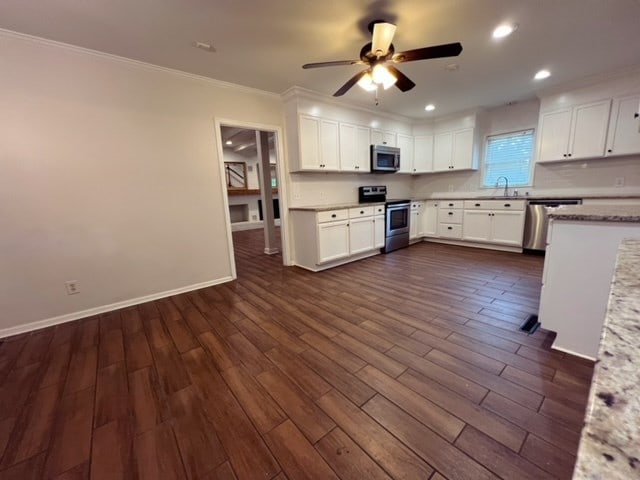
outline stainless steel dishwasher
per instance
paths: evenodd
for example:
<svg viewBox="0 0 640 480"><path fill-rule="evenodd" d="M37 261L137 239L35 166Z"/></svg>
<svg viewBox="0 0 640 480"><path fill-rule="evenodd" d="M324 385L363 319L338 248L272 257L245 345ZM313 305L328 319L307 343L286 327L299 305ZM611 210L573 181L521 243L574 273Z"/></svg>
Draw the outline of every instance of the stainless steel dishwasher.
<svg viewBox="0 0 640 480"><path fill-rule="evenodd" d="M563 205L575 205L582 204L582 199L542 199L538 200L529 200L526 211L524 233L523 250L534 253L546 251L546 245L548 222L548 213L547 208L556 208Z"/></svg>

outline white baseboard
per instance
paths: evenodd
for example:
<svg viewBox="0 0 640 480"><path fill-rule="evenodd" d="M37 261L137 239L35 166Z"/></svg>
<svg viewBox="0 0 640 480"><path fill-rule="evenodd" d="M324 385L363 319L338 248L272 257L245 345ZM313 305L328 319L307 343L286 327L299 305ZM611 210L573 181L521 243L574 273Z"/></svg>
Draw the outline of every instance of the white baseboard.
<svg viewBox="0 0 640 480"><path fill-rule="evenodd" d="M114 303L84 310L29 323L3 329L0 329L0 338L7 337L48 327L63 323L88 317L107 312L179 294L235 280L230 276L214 280L186 286L171 290L148 295Z"/></svg>
<svg viewBox="0 0 640 480"><path fill-rule="evenodd" d="M578 357L595 362L597 359L593 357L583 354L575 352L571 350L560 347L553 345L551 346L552 350L556 350L562 352Z"/></svg>
<svg viewBox="0 0 640 480"><path fill-rule="evenodd" d="M247 222L237 222L231 224L231 228L232 232L239 231L258 229L264 228L264 221L249 221ZM280 219L274 219L274 226L281 226Z"/></svg>

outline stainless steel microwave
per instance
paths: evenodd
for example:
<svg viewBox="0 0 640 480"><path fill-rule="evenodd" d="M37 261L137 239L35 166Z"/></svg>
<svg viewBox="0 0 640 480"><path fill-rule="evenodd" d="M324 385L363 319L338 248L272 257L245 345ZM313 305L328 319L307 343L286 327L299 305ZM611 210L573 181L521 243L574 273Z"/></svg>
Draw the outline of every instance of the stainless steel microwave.
<svg viewBox="0 0 640 480"><path fill-rule="evenodd" d="M383 145L370 145L371 169L372 172L390 173L397 172L400 168L400 148Z"/></svg>

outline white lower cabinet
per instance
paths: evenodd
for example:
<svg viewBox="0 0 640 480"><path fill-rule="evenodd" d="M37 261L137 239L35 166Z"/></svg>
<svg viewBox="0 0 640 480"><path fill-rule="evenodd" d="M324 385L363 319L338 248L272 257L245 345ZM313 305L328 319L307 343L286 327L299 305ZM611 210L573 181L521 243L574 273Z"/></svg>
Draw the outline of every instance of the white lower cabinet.
<svg viewBox="0 0 640 480"><path fill-rule="evenodd" d="M525 210L525 202L521 200L484 200L482 201L465 201L464 206L462 238L464 240L522 247Z"/></svg>
<svg viewBox="0 0 640 480"><path fill-rule="evenodd" d="M424 202L411 202L410 221L410 239L412 240L420 237L420 226L422 213L424 206Z"/></svg>
<svg viewBox="0 0 640 480"><path fill-rule="evenodd" d="M349 222L349 255L354 255L374 249L375 239L374 217L368 216L367 217L351 219Z"/></svg>
<svg viewBox="0 0 640 480"><path fill-rule="evenodd" d="M424 205L419 228L420 228L419 235L424 236L432 237L437 235L438 221L438 209L439 201L425 201Z"/></svg>
<svg viewBox="0 0 640 480"><path fill-rule="evenodd" d="M349 229L349 220L342 220L340 221L322 223L318 224L317 230L318 234L318 263L320 264L344 258L350 256L349 243L350 238Z"/></svg>

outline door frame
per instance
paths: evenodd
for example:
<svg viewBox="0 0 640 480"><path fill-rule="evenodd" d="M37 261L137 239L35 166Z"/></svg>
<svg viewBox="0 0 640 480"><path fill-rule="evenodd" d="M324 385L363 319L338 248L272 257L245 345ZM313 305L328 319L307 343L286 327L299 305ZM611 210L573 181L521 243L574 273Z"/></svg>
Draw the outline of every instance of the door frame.
<svg viewBox="0 0 640 480"><path fill-rule="evenodd" d="M276 173L278 184L278 199L280 203L281 244L283 265L287 266L291 265L289 253L289 232L287 191L289 187L285 181L284 136L282 126L243 121L225 118L214 117L215 134L218 157L218 164L220 175L220 185L223 199L224 215L226 226L227 241L230 255L230 262L232 278L236 279L237 275L232 235L228 197L225 179L224 164L224 156L221 133L221 127L224 126L263 131L273 133L275 137L276 157Z"/></svg>

